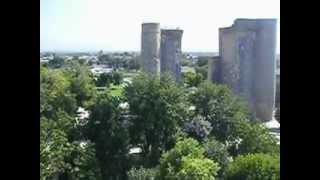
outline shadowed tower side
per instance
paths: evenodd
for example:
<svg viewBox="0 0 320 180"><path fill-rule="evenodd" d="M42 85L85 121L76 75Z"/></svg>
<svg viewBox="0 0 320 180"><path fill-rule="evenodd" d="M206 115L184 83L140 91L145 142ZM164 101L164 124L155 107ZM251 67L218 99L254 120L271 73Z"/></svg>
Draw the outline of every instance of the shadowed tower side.
<svg viewBox="0 0 320 180"><path fill-rule="evenodd" d="M257 118L263 121L268 121L272 119L272 113L274 108L275 98L275 75L276 43L276 19L237 19L231 27L223 28L219 28L219 39L220 71L220 82L229 86L236 94L245 98L249 104L250 108Z"/></svg>
<svg viewBox="0 0 320 180"><path fill-rule="evenodd" d="M141 63L142 71L143 71L149 74L156 75L160 75L160 37L161 39L160 32L160 24L158 23L144 23L142 24L141 45Z"/></svg>
<svg viewBox="0 0 320 180"><path fill-rule="evenodd" d="M174 78L176 82L181 82L181 57L182 59L181 43L183 32L183 30L175 29L165 29L161 30L161 74L167 73L170 74Z"/></svg>

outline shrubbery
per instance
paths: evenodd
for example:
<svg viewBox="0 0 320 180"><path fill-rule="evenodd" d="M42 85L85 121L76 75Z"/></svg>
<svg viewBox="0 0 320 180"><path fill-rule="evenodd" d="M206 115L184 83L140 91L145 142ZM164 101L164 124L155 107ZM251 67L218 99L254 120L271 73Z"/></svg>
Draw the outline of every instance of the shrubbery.
<svg viewBox="0 0 320 180"><path fill-rule="evenodd" d="M191 158L187 157L182 158L182 162L181 169L178 173L173 175L172 177L169 175L167 179L174 179L179 180L183 179L202 180L214 180L217 175L217 170L218 172L219 168L218 164L213 161L209 159L195 158Z"/></svg>
<svg viewBox="0 0 320 180"><path fill-rule="evenodd" d="M131 170L127 172L128 180L155 180L158 175L158 169L156 168L150 169L146 169L142 167L138 168L132 168Z"/></svg>
<svg viewBox="0 0 320 180"><path fill-rule="evenodd" d="M225 169L229 163L230 161L230 157L228 151L227 146L220 142L215 139L216 138L211 137L210 139L203 144L205 151L205 157L206 157L218 163L221 168L218 173L220 177L223 175Z"/></svg>
<svg viewBox="0 0 320 180"><path fill-rule="evenodd" d="M201 142L205 140L206 140L210 133L212 129L211 124L210 122L206 121L203 117L199 116L197 116L190 121L185 123L184 131L191 137Z"/></svg>
<svg viewBox="0 0 320 180"><path fill-rule="evenodd" d="M162 76L161 79L156 76L149 76L146 74L142 74L133 79L132 83L125 87L125 93L126 99L129 105L129 110L133 118L130 119L131 125L129 128L130 132L131 145L142 147L142 153L145 159L146 167L151 167L158 164L162 152L166 151L173 147L175 143L175 134L182 125L186 115L185 111L186 109L186 101L181 87L177 86L173 79L167 76Z"/></svg>
<svg viewBox="0 0 320 180"><path fill-rule="evenodd" d="M244 104L225 86L217 85L207 82L201 83L198 89L191 97L191 102L195 105L196 109L196 113L206 118L204 119L210 122L212 127L211 135L212 135L222 142L229 140L232 136L237 124L244 121L249 121L249 115L248 110Z"/></svg>
<svg viewBox="0 0 320 180"><path fill-rule="evenodd" d="M227 169L225 179L228 180L280 180L280 160L279 156L274 155L262 154L248 154L250 155L242 156L242 155L236 158L235 161L230 164Z"/></svg>
<svg viewBox="0 0 320 180"><path fill-rule="evenodd" d="M184 74L184 82L186 83L187 87L197 87L204 79L204 77L199 73L187 72L185 73Z"/></svg>
<svg viewBox="0 0 320 180"><path fill-rule="evenodd" d="M231 154L235 156L240 154L259 153L279 153L280 151L279 145L277 143L277 139L272 135L268 129L260 124L256 123L252 123L242 122L243 123L239 123L237 128L233 131L235 137L239 137L230 143L232 144L231 148Z"/></svg>
<svg viewBox="0 0 320 180"><path fill-rule="evenodd" d="M211 180L215 178L246 179L277 179L279 168L279 147L276 143L276 139L270 134L268 129L257 123L253 123L246 107L226 86L215 85L207 82L201 84L191 92L186 88L175 83L173 79L167 76L156 77L142 74L134 78L124 89L123 97L111 96L107 91L99 94L95 91L92 75L84 65L70 63L59 69L41 68L40 87L40 111L41 115L40 148L40 175L43 180L61 175L70 179L88 179L92 180L111 179L145 180L149 179L172 180L184 179L201 180ZM90 111L86 123L78 125L76 110L80 106ZM129 154L131 147L141 147L141 154ZM126 102L129 106L124 110L119 105ZM254 153L265 153L273 155L262 154L250 155ZM230 164L231 158L237 159ZM195 111L189 108L194 105ZM144 166L137 169L132 167ZM187 99L190 94L191 99Z"/></svg>
<svg viewBox="0 0 320 180"><path fill-rule="evenodd" d="M184 179L187 177L193 177L193 179L200 179L209 180L214 179L218 172L219 168L218 164L211 160L204 157L204 150L202 146L195 140L191 138L186 139L178 141L173 149L164 154L163 155L160 162L160 179L170 179L175 180Z"/></svg>

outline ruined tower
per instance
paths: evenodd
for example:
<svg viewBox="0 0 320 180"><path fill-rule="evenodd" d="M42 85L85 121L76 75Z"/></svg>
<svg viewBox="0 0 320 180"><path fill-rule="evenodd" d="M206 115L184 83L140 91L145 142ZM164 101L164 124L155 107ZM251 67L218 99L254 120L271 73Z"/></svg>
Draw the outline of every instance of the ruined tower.
<svg viewBox="0 0 320 180"><path fill-rule="evenodd" d="M143 23L142 25L141 46L141 62L142 70L147 73L150 74L155 75L159 75L160 71L160 24L158 23Z"/></svg>
<svg viewBox="0 0 320 180"><path fill-rule="evenodd" d="M249 107L257 118L263 121L267 121L272 119L272 113L274 108L275 98L275 93L276 43L276 19L237 19L231 27L223 28L219 28L219 72L214 72L219 74L219 80L214 80L227 85L232 89L234 93L245 98L249 104ZM210 65L217 64L217 62L212 62Z"/></svg>
<svg viewBox="0 0 320 180"><path fill-rule="evenodd" d="M175 29L163 29L165 30L161 30L161 53L160 58L161 56L161 74L168 73L172 75L175 79L177 83L181 81L181 60L182 54L181 47L181 43L183 32L183 30Z"/></svg>
<svg viewBox="0 0 320 180"><path fill-rule="evenodd" d="M207 79L212 82L221 83L220 81L221 77L220 78L221 74L221 63L220 56L214 56L208 60L208 75Z"/></svg>

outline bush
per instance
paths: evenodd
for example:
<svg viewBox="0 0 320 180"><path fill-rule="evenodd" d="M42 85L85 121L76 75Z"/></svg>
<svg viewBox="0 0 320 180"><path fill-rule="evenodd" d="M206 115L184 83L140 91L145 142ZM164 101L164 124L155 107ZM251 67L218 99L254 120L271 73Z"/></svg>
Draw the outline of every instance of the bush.
<svg viewBox="0 0 320 180"><path fill-rule="evenodd" d="M153 167L158 164L162 153L172 148L175 143L175 136L180 126L182 126L183 122L186 118L186 100L183 94L183 89L177 85L171 77L167 76L161 76L161 80L158 76L150 76L146 74L141 74L131 80L133 82L124 88L124 94L129 105L129 110L132 117L130 120L131 126L129 127L131 143L132 145L141 147L143 156L145 157L145 167Z"/></svg>
<svg viewBox="0 0 320 180"><path fill-rule="evenodd" d="M205 140L206 140L212 129L211 124L210 122L206 121L203 117L199 116L197 116L192 120L188 122L185 123L184 131L191 137L201 142Z"/></svg>
<svg viewBox="0 0 320 180"><path fill-rule="evenodd" d="M208 65L206 65L199 67L200 66L196 66L195 69L196 73L198 73L202 75L202 77L206 78L208 75Z"/></svg>
<svg viewBox="0 0 320 180"><path fill-rule="evenodd" d="M186 179L186 177L191 177L195 179L214 179L218 170L219 170L218 164L209 159L204 157L204 150L202 146L195 140L191 138L186 138L188 139L178 141L173 149L164 154L163 155L160 162L160 179L173 179L171 180L180 179Z"/></svg>
<svg viewBox="0 0 320 180"><path fill-rule="evenodd" d="M280 160L279 156L270 155L266 154L249 154L249 155L237 157L234 162L231 163L228 167L226 173L226 180L239 180L243 179L244 180L280 180Z"/></svg>
<svg viewBox="0 0 320 180"><path fill-rule="evenodd" d="M147 169L146 169L142 167L138 168L140 169L134 168L133 168L129 171L127 172L128 180L152 180L156 179L157 173L158 175L158 170L157 168Z"/></svg>
<svg viewBox="0 0 320 180"><path fill-rule="evenodd" d="M280 151L279 145L277 144L277 140L271 133L270 135L269 129L268 129L260 124L256 123L252 123L245 122L241 123L240 123L233 133L236 135L233 135L239 138L239 139L232 142L230 142L231 146L230 151L231 149L231 154L235 155L234 156L242 154L257 153L279 153Z"/></svg>
<svg viewBox="0 0 320 180"><path fill-rule="evenodd" d="M122 83L123 79L123 75L121 73L117 72L113 72L112 74L113 82L115 85L120 85Z"/></svg>
<svg viewBox="0 0 320 180"><path fill-rule="evenodd" d="M113 78L112 80L112 74L108 73L101 73L103 74L99 75L95 83L97 87L109 87L112 82Z"/></svg>
<svg viewBox="0 0 320 180"><path fill-rule="evenodd" d="M187 156L182 159L182 166L181 170L177 173L176 178L178 180L184 179L205 180L214 180L218 170L219 170L218 164L213 161L209 159L190 158Z"/></svg>
<svg viewBox="0 0 320 180"><path fill-rule="evenodd" d="M184 78L184 81L187 85L189 87L196 87L205 79L202 75L202 74L199 73L187 72L183 74Z"/></svg>
<svg viewBox="0 0 320 180"><path fill-rule="evenodd" d="M219 176L222 176L225 169L229 163L230 162L229 157L229 155L227 147L222 143L218 141L214 138L210 138L207 142L203 144L205 151L205 157L210 159L218 163L221 168L219 172Z"/></svg>
<svg viewBox="0 0 320 180"><path fill-rule="evenodd" d="M191 95L191 101L196 108L195 113L205 117L205 120L211 122L212 128L211 135L212 135L222 142L229 140L232 136L238 123L244 121L248 121L249 117L248 110L241 100L235 96L228 87L205 82L199 85L199 87L194 94Z"/></svg>
<svg viewBox="0 0 320 180"><path fill-rule="evenodd" d="M122 118L121 109L118 107L121 102L119 98L110 96L106 93L102 93L104 94L99 94L97 101L91 109L90 114L89 121L86 125L85 137L94 143L95 153L96 151L96 157L99 164L101 175L103 179L114 179L118 178L123 179L126 175L126 173L129 169L129 160L128 156L129 150L129 143L130 139L128 130L125 126L125 119Z"/></svg>

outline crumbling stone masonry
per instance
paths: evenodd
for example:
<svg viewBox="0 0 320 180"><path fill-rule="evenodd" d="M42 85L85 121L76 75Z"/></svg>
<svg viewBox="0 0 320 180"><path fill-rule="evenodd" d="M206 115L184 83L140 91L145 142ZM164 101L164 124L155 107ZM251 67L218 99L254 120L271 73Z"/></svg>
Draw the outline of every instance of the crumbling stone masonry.
<svg viewBox="0 0 320 180"><path fill-rule="evenodd" d="M245 98L248 102L251 110L257 118L263 121L267 121L271 120L275 102L275 90L276 46L276 19L237 19L231 27L223 28L219 28L219 56L218 60L211 62L211 66L220 67L218 68L213 68L208 76L209 80L224 84L230 87L234 93ZM217 74L214 80L213 78L213 74Z"/></svg>
<svg viewBox="0 0 320 180"><path fill-rule="evenodd" d="M183 30L173 29L168 29L164 30L161 30L161 56L160 54L161 62L161 74L168 73L172 75L175 78L176 82L181 82L181 60L182 56L181 47L181 43L183 32Z"/></svg>
<svg viewBox="0 0 320 180"><path fill-rule="evenodd" d="M160 75L160 37L161 39L160 32L160 24L158 23L143 23L142 26L141 47L141 61L142 71L152 75Z"/></svg>
<svg viewBox="0 0 320 180"><path fill-rule="evenodd" d="M220 73L221 69L221 63L220 56L213 56L210 60L209 58L208 65L208 77L207 77L209 81L218 83L222 83L220 82L221 76L220 78L221 72Z"/></svg>

